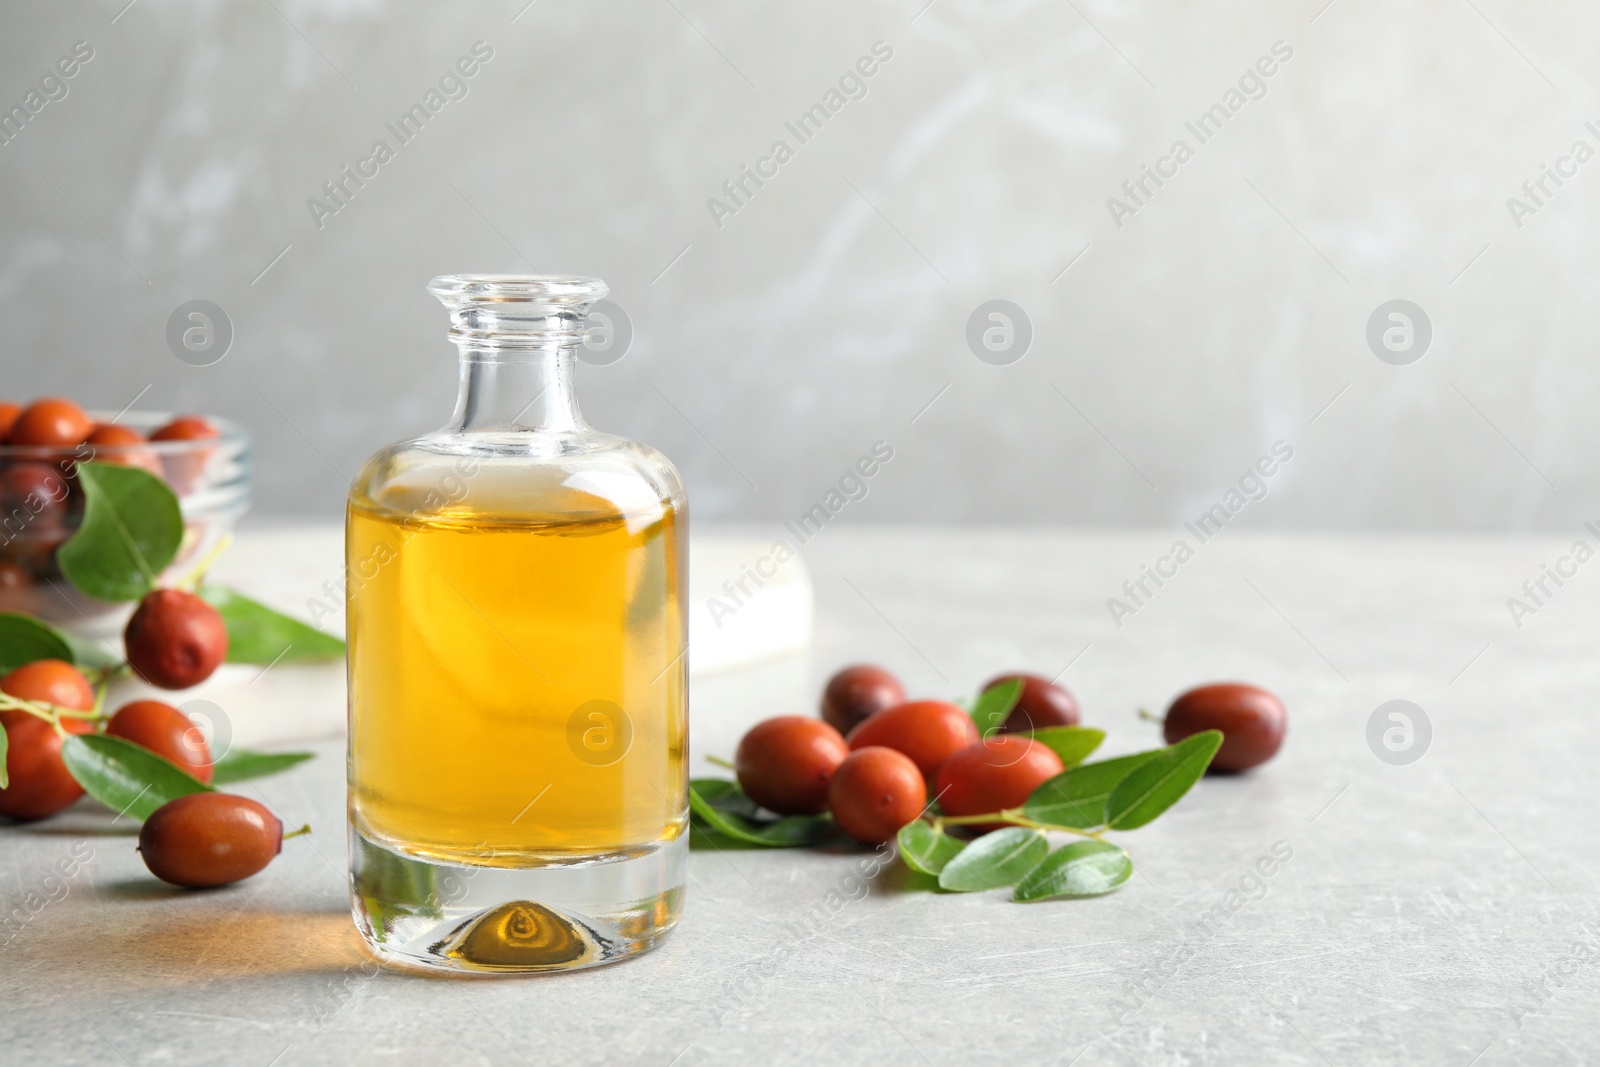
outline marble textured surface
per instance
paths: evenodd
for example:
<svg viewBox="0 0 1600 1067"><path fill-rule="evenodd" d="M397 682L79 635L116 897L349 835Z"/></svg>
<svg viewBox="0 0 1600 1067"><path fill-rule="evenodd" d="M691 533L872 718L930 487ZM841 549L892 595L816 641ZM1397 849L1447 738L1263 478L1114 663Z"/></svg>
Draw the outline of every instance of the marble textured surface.
<svg viewBox="0 0 1600 1067"><path fill-rule="evenodd" d="M1262 508L1261 522L1289 527L1559 529L1579 518L1600 485L1592 339L1599 333L1596 170L1571 161L1574 140L1596 147L1592 53L1600 12L1578 3L1120 0L809 0L805 3L294 0L247 4L200 0L0 5L0 107L12 106L80 39L96 56L0 152L0 358L16 398L70 390L101 408L202 409L238 418L258 435L258 497L268 510L329 514L366 454L446 419L456 376L443 313L422 286L443 271L568 271L603 276L634 323L634 346L619 363L581 368L582 401L596 425L656 445L682 467L700 517L791 520L815 504L877 439L897 456L851 513L876 520L1161 524L1192 516L1279 437L1305 451ZM191 367L169 352L164 330L175 308L194 297L217 302L234 325L233 349L215 366ZM1433 321L1433 345L1419 364L1389 367L1367 349L1368 316L1395 297L1415 301ZM969 315L995 297L1014 301L1033 322L1032 349L1010 367L980 363L964 340ZM481 39L494 55L403 147L386 129ZM894 56L803 145L786 129L881 40ZM1294 54L1206 144L1186 130L1280 40ZM706 207L782 138L796 154L729 218ZM358 189L341 176L381 138L397 153ZM1143 175L1181 138L1196 154L1157 190ZM331 180L345 180L348 204L318 222L307 207ZM1114 221L1107 202L1142 178L1143 207ZM1513 217L1508 199L1542 180L1535 214Z"/></svg>
<svg viewBox="0 0 1600 1067"><path fill-rule="evenodd" d="M1173 533L831 528L806 548L820 602L811 657L696 682L692 723L696 774L758 717L810 709L822 677L847 659L884 662L920 693L957 695L1005 666L1062 672L1114 754L1153 744L1156 730L1133 714L1200 680L1243 677L1278 691L1292 714L1286 750L1256 774L1206 781L1161 821L1121 837L1140 865L1136 879L1105 899L1013 906L999 893L940 895L906 890L898 865L863 883L852 877L865 853L695 852L684 924L658 952L610 968L531 980L445 981L378 972L364 961L345 911L340 749L328 742L310 765L244 789L314 829L260 876L229 890L181 894L146 875L126 828L86 803L42 825L0 828L0 901L14 910L61 857L91 855L63 892L0 938L0 1058L12 1063L249 1064L922 1064L1534 1064L1594 1061L1600 920L1596 897L1599 732L1592 715L1600 690L1592 638L1600 621L1600 579L1583 568L1517 629L1504 601L1567 548L1566 539L1342 538L1224 532L1117 629L1103 601L1172 543ZM1365 722L1378 703L1399 696L1427 709L1434 738L1418 763L1391 767L1368 749Z"/></svg>

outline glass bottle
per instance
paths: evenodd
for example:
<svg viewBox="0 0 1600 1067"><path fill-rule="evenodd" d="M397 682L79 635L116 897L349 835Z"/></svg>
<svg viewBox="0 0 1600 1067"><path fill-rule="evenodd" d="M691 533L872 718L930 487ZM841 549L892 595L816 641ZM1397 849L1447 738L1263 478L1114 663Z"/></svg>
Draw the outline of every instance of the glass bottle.
<svg viewBox="0 0 1600 1067"><path fill-rule="evenodd" d="M349 492L346 543L349 692L348 807L354 919L373 951L389 961L457 971L537 971L591 966L648 949L674 925L681 910L688 847L685 494L673 465L649 447L590 429L579 413L574 390L575 358L591 305L608 291L601 280L577 277L457 275L435 278L427 288L447 306L460 356L460 390L453 418L444 429L384 448L367 462Z"/></svg>

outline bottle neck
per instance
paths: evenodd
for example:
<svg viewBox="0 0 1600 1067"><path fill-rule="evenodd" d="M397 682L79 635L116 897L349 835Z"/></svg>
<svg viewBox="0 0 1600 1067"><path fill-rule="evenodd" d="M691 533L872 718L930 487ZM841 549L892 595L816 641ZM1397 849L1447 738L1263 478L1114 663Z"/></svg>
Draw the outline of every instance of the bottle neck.
<svg viewBox="0 0 1600 1067"><path fill-rule="evenodd" d="M464 344L460 346L459 394L451 428L458 431L499 430L529 430L549 432L575 432L588 428L578 407L575 384L575 346L563 345L540 349L490 350Z"/></svg>

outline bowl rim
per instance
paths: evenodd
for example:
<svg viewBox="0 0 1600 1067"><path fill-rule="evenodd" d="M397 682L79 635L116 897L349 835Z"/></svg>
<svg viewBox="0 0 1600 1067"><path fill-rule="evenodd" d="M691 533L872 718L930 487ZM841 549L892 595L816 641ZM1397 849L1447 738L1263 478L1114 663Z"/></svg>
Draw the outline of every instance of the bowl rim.
<svg viewBox="0 0 1600 1067"><path fill-rule="evenodd" d="M218 437L191 440L151 441L114 445L90 445L86 442L68 446L18 445L0 443L0 460L21 459L38 461L59 458L69 458L92 462L92 456L83 456L79 450L90 449L94 454L123 455L138 452L160 455L179 455L224 447L248 446L251 439L249 430L236 421L215 415L199 415L219 429ZM96 423L115 423L148 432L189 413L166 413L160 412L87 410L86 414Z"/></svg>

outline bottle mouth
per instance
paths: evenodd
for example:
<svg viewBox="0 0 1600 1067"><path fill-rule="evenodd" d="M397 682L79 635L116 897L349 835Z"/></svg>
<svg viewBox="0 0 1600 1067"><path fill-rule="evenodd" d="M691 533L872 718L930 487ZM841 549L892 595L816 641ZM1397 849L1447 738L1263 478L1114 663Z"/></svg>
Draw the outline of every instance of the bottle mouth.
<svg viewBox="0 0 1600 1067"><path fill-rule="evenodd" d="M460 346L476 349L542 349L574 346L585 340L589 308L610 291L606 283L598 278L566 275L456 274L434 277L426 290L440 300L451 313L450 338Z"/></svg>

